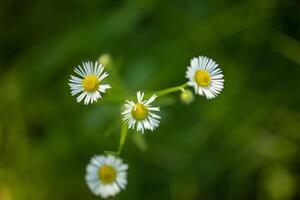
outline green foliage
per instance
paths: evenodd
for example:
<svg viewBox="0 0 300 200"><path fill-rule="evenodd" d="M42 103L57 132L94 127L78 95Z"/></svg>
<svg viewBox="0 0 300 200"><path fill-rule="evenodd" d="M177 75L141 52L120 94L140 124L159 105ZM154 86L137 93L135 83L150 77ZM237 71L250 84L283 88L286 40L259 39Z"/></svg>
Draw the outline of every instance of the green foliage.
<svg viewBox="0 0 300 200"><path fill-rule="evenodd" d="M225 76L225 89L218 98L208 101L196 95L193 104L185 105L180 102L179 93L159 99L158 103L162 111L161 126L154 132L146 132L143 136L130 130L121 156L129 165L128 188L114 199L175 199L205 199L209 200L258 199L272 199L276 200L299 199L299 173L300 115L299 52L300 46L299 17L299 4L296 0L284 1L259 0L231 1L222 0L206 1L189 0L185 1L147 0L110 1L106 0L46 1L24 2L26 1L0 1L0 141L0 200L81 199L100 199L91 194L84 181L85 167L93 154L103 154L105 150L117 151L120 133L120 103L134 95L137 90L149 92L184 83L186 69L191 58L198 55L206 55L213 58L221 67ZM88 106L76 103L75 98L71 96L67 82L73 68L83 61L95 61L104 53L112 55L107 69L110 74L108 80L112 88L99 103Z"/></svg>

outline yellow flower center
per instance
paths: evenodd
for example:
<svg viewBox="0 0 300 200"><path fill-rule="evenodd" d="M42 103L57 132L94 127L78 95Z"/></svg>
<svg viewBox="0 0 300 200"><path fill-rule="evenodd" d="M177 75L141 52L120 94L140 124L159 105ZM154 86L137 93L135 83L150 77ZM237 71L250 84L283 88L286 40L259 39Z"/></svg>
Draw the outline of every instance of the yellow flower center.
<svg viewBox="0 0 300 200"><path fill-rule="evenodd" d="M100 81L99 80L95 75L89 75L85 77L82 82L83 86L85 91L89 92L93 92L97 90L98 90Z"/></svg>
<svg viewBox="0 0 300 200"><path fill-rule="evenodd" d="M209 86L209 85L211 81L211 77L209 73L207 71L203 70L197 70L195 74L195 80L199 86L201 86L205 87Z"/></svg>
<svg viewBox="0 0 300 200"><path fill-rule="evenodd" d="M100 180L104 183L111 183L115 181L117 173L115 169L111 166L107 165L103 165L102 168L101 166L98 172L98 176Z"/></svg>
<svg viewBox="0 0 300 200"><path fill-rule="evenodd" d="M137 120L144 120L148 115L148 109L143 104L139 103L137 104L136 104L134 108L132 110L132 114L133 118L135 118Z"/></svg>

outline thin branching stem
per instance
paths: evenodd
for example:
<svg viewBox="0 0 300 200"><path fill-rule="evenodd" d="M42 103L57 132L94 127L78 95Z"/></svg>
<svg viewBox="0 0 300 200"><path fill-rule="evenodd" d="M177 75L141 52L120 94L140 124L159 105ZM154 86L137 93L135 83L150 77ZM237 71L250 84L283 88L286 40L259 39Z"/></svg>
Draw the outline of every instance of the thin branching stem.
<svg viewBox="0 0 300 200"><path fill-rule="evenodd" d="M127 125L121 121L121 128L120 139L119 146L117 154L119 156L121 153L124 145L126 141L128 130Z"/></svg>
<svg viewBox="0 0 300 200"><path fill-rule="evenodd" d="M179 91L185 90L183 89L188 86L188 83L184 83L186 84L181 84L183 85L168 88L154 92L152 93L158 96L159 97L172 93Z"/></svg>

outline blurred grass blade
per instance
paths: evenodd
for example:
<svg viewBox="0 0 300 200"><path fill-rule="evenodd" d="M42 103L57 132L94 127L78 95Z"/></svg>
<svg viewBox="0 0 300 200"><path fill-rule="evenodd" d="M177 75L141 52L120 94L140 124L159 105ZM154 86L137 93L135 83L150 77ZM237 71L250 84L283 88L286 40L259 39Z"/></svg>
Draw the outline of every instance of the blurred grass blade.
<svg viewBox="0 0 300 200"><path fill-rule="evenodd" d="M144 152L147 151L148 146L144 135L140 135L142 134L136 132L136 134L135 132L131 138L133 142L140 150Z"/></svg>

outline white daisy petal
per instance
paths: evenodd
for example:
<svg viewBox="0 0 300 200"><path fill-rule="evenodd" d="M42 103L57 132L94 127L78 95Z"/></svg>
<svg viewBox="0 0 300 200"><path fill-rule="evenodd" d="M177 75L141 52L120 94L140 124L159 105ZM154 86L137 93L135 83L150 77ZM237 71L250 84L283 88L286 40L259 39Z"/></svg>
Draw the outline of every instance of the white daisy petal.
<svg viewBox="0 0 300 200"><path fill-rule="evenodd" d="M74 69L75 72L82 77L86 76L87 75L85 71L83 70L82 69L79 65L78 67Z"/></svg>
<svg viewBox="0 0 300 200"><path fill-rule="evenodd" d="M91 62L83 62L82 66L79 66L74 69L75 73L79 75L79 77L73 76L69 79L69 85L71 90L71 94L72 96L80 94L77 98L77 102L79 102L83 101L85 105L96 102L98 99L102 97L101 94L106 92L106 90L111 88L109 84L102 84L103 79L105 79L108 75L107 71L102 74L104 67L102 64L98 64L98 62L93 63Z"/></svg>
<svg viewBox="0 0 300 200"><path fill-rule="evenodd" d="M154 118L159 119L161 119L161 116L155 114L151 112L149 112L149 115Z"/></svg>
<svg viewBox="0 0 300 200"><path fill-rule="evenodd" d="M107 77L109 74L105 72L105 73L100 76L99 79L100 81Z"/></svg>
<svg viewBox="0 0 300 200"><path fill-rule="evenodd" d="M82 94L77 97L77 101L78 103L82 101L85 97L87 94L86 92L82 92L84 93L80 93Z"/></svg>
<svg viewBox="0 0 300 200"><path fill-rule="evenodd" d="M194 87L195 93L199 95L204 96L208 99L210 99L214 98L218 95L219 95L223 88L224 82L222 71L218 66L216 62L209 58L204 56L200 56L191 59L191 66L188 67L186 73L186 77L188 80L188 85Z"/></svg>
<svg viewBox="0 0 300 200"><path fill-rule="evenodd" d="M128 165L126 164L118 164L119 166L118 167L118 171L124 171L128 170Z"/></svg>
<svg viewBox="0 0 300 200"><path fill-rule="evenodd" d="M143 99L144 93L143 93L139 91L137 93L137 97L138 103L141 103Z"/></svg>
<svg viewBox="0 0 300 200"><path fill-rule="evenodd" d="M145 102L145 105L148 105L152 103L157 97L156 95L153 95L150 99Z"/></svg>
<svg viewBox="0 0 300 200"><path fill-rule="evenodd" d="M160 108L158 107L148 107L148 110L153 111L160 111Z"/></svg>
<svg viewBox="0 0 300 200"><path fill-rule="evenodd" d="M103 93L105 93L106 90L111 88L112 87L108 84L103 84L105 85L100 85L99 89L97 90Z"/></svg>

